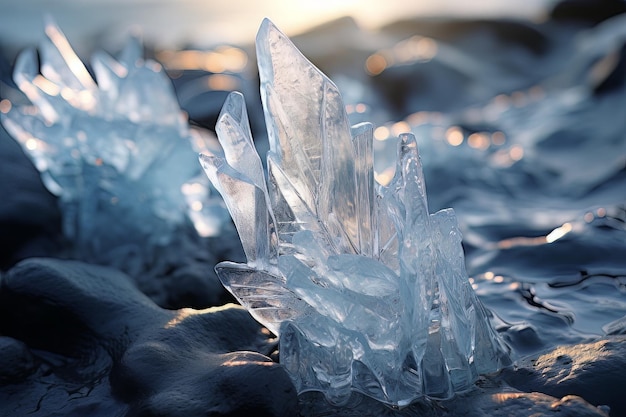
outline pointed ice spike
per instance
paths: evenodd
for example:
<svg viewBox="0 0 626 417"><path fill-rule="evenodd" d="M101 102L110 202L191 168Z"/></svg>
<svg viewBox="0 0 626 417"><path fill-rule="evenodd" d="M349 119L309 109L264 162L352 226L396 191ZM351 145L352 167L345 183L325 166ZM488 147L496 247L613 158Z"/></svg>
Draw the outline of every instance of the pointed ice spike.
<svg viewBox="0 0 626 417"><path fill-rule="evenodd" d="M93 92L97 89L96 85L91 76L82 62L73 50L65 36L51 18L47 18L45 30L47 37L41 46L40 51L42 58L41 73L47 78L61 87L67 87L73 90L85 90Z"/></svg>
<svg viewBox="0 0 626 417"><path fill-rule="evenodd" d="M472 348L469 338L463 336L471 332L471 321L470 316L475 307L474 294L466 277L461 237L453 210L445 209L431 215L431 224L435 227L438 245L439 260L438 271L444 278L440 280L439 291L449 317L446 319L459 349L464 356L470 356ZM447 266L450 271L445 271Z"/></svg>
<svg viewBox="0 0 626 417"><path fill-rule="evenodd" d="M403 268L402 273L407 281L413 285L413 296L416 300L416 312L414 320L414 324L417 329L414 353L419 359L422 345L425 341L423 331L429 327L431 313L439 308L435 295L438 291L438 283L435 274L436 255L433 243L435 237L431 227L424 185L423 170L414 135L410 134L402 134L399 142L398 169L401 177L402 187L398 193L404 209L404 234L399 252L400 261Z"/></svg>
<svg viewBox="0 0 626 417"><path fill-rule="evenodd" d="M262 225L257 220L257 244L264 249L259 252L260 256L268 261L277 257L277 249L275 223L271 209L268 205L269 201L263 168L252 139L247 112L243 95L238 92L232 92L227 98L218 119L216 130L220 142L224 150L226 161L232 168L256 186L259 198L264 200L256 203L259 207L263 207L264 211L258 212L256 216L266 217L266 225Z"/></svg>
<svg viewBox="0 0 626 417"><path fill-rule="evenodd" d="M33 49L26 49L17 56L13 74L13 79L20 90L27 96L31 103L37 106L45 120L51 124L56 122L59 118L59 114L51 104L49 98L50 94L45 94L34 82L39 76L43 83L52 84L38 74L38 63L36 51ZM49 93L60 93L59 89L54 85L50 85Z"/></svg>
<svg viewBox="0 0 626 417"><path fill-rule="evenodd" d="M13 74L13 78L17 86L20 88L26 87L26 91L23 91L32 102L35 102L37 97L32 95L32 89L35 87L31 87L33 81L38 74L38 63L36 50L31 48L23 51L18 55L15 64Z"/></svg>
<svg viewBox="0 0 626 417"><path fill-rule="evenodd" d="M423 179L423 171L415 137L410 133L400 134L398 143L397 160L395 172L393 179L386 187L382 187L382 194L387 206L386 216L382 212L378 222L385 224L387 216L395 224L398 237L403 239L407 236L411 237L411 227L417 221L425 222L428 215L428 210Z"/></svg>
<svg viewBox="0 0 626 417"><path fill-rule="evenodd" d="M403 179L404 188L403 189L403 200L408 211L410 206L410 208L426 215L428 214L428 207L421 160L418 151L416 139L413 134L408 133L400 135L399 141L398 168Z"/></svg>
<svg viewBox="0 0 626 417"><path fill-rule="evenodd" d="M254 184L251 180L229 166L225 160L216 156L200 155L200 162L207 175L224 199L239 234L246 257L249 263L269 266L270 260L275 257L275 250L271 240L271 232L269 219L269 210L266 199L266 193Z"/></svg>
<svg viewBox="0 0 626 417"><path fill-rule="evenodd" d="M285 35L276 28L269 20L265 19L258 32L256 44L262 96L265 117L271 149L303 199L310 208L314 207L320 173L320 162L322 150L322 130L323 110L321 105L324 93L324 84L328 79L304 57Z"/></svg>
<svg viewBox="0 0 626 417"><path fill-rule="evenodd" d="M123 65L108 54L101 51L96 51L93 55L91 61L92 67L97 80L99 89L102 95L107 97L109 102L113 102L119 95L120 80L128 75L128 69Z"/></svg>
<svg viewBox="0 0 626 417"><path fill-rule="evenodd" d="M358 196L357 191L353 148L348 119L343 102L336 86L329 81L324 83L324 94L320 106L323 112L322 127L322 154L320 180L318 187L318 194L317 213L320 220L326 227L330 236L333 240L338 253L359 253L360 245L358 239L357 200Z"/></svg>
<svg viewBox="0 0 626 417"><path fill-rule="evenodd" d="M404 134L399 137L398 150L398 162L394 179L390 185L393 190L400 211L399 215L403 216L402 223L402 243L399 254L401 264L405 267L405 273L408 278L428 293L430 285L429 278L417 279L416 274L421 271L420 276L431 277L430 273L422 268L430 269L432 260L432 249L430 243L430 237L429 216L423 180L423 172L415 138L413 134ZM421 304L423 308L431 303L424 298ZM418 291L420 297L426 294Z"/></svg>
<svg viewBox="0 0 626 417"><path fill-rule="evenodd" d="M371 123L362 123L353 127L351 131L353 137L352 142L354 151L354 155L356 186L356 206L358 226L358 231L359 253L366 256L371 257L378 255L378 249L377 241L375 234L378 228L375 192L374 186L375 182L374 178L373 161L373 127Z"/></svg>
<svg viewBox="0 0 626 417"><path fill-rule="evenodd" d="M238 92L234 92L229 94L223 106L216 125L216 130L219 139L224 151L227 162L231 167L240 172L253 182L260 189L266 191L262 164L254 146L251 134L244 98L242 94Z"/></svg>
<svg viewBox="0 0 626 417"><path fill-rule="evenodd" d="M119 62L123 65L130 70L131 68L136 67L143 61L143 44L139 35L135 34L130 36L118 58Z"/></svg>
<svg viewBox="0 0 626 417"><path fill-rule="evenodd" d="M336 86L303 56L293 43L268 20L263 21L257 37L257 52L263 99L271 146L281 166L300 196L328 230L338 254L345 250L357 252L359 248L356 212L356 187L350 130L343 102Z"/></svg>

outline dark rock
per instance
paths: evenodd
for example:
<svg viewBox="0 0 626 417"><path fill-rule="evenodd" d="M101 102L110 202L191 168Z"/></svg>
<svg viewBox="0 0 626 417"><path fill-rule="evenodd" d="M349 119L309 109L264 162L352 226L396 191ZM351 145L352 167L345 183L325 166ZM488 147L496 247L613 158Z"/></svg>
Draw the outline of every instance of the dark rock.
<svg viewBox="0 0 626 417"><path fill-rule="evenodd" d="M614 337L593 342L568 346L561 346L536 357L531 357L520 362L516 368L505 371L504 378L512 386L523 391L534 390L558 397L568 395L579 395L592 404L609 406L611 410L611 416L621 416L626 415L626 398L623 393L626 385L626 337Z"/></svg>
<svg viewBox="0 0 626 417"><path fill-rule="evenodd" d="M117 270L77 262L51 259L29 259L12 268L0 282L0 335L0 349L11 354L0 361L0 375L7 384L0 388L0 415L65 416L239 416L250 415L273 416L293 416L296 405L296 392L284 369L267 357L275 348L276 340L240 307L232 305L204 310L185 309L174 311L161 309L137 289L130 278ZM6 362L8 358L15 358L14 368Z"/></svg>
<svg viewBox="0 0 626 417"><path fill-rule="evenodd" d="M27 346L23 343L10 337L0 336L0 385L22 379L31 374L36 368L36 361Z"/></svg>
<svg viewBox="0 0 626 417"><path fill-rule="evenodd" d="M56 198L47 191L43 185L38 172L23 152L18 143L12 139L0 124L0 182L0 231L0 269L6 269L23 259L34 256L49 256L57 250L59 245L58 238L61 232L61 216L57 204Z"/></svg>
<svg viewBox="0 0 626 417"><path fill-rule="evenodd" d="M556 21L575 21L588 23L594 25L619 14L626 13L626 3L622 0L565 0L558 3L553 9L550 14L550 18Z"/></svg>
<svg viewBox="0 0 626 417"><path fill-rule="evenodd" d="M141 292L148 296L156 305L169 310L174 310L187 307L200 309L224 304L233 300L229 293L224 289L212 267L228 253L228 249L216 248L212 241L217 238L201 238L197 236L195 231L188 228L180 228L167 246L154 247L151 259L135 273L126 272L134 278L134 282Z"/></svg>
<svg viewBox="0 0 626 417"><path fill-rule="evenodd" d="M547 51L549 42L545 34L540 31L537 25L523 20L505 19L492 20L484 19L444 18L428 18L418 17L418 18L396 21L381 28L381 32L399 37L408 37L415 34L426 36L449 43L461 42L468 43L466 39L480 33L487 33L492 37L511 46L519 45L535 54L541 54Z"/></svg>
<svg viewBox="0 0 626 417"><path fill-rule="evenodd" d="M532 416L537 417L608 417L604 411L590 404L578 396L569 395L560 399L544 394L536 392L521 392L509 387L500 380L490 377L481 377L473 390L460 394L449 400L443 401L421 401L413 404L401 410L393 410L371 399L354 393L347 408L334 408L324 401L320 393L308 393L301 396L301 416L312 416L331 415L337 417L361 417L365 416L388 417L491 417L495 416L522 417Z"/></svg>
<svg viewBox="0 0 626 417"><path fill-rule="evenodd" d="M458 407L448 415L455 416L461 415L478 417L499 416L522 416L545 417L551 416L566 417L604 417L608 416L600 409L593 406L580 397L573 395L567 395L560 399L536 392L518 392L503 390L499 392L486 392L481 395L463 398L465 401L457 401Z"/></svg>

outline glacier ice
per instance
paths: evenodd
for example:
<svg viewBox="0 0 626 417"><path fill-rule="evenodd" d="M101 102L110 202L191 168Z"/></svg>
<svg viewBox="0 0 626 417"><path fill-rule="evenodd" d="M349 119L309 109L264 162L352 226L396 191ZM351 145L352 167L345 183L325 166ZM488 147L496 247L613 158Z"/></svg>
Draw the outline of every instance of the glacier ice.
<svg viewBox="0 0 626 417"><path fill-rule="evenodd" d="M68 41L56 25L48 21L45 30L46 35L39 49L40 64L35 50L25 50L17 59L14 72L15 83L30 101L31 105L15 106L1 119L7 131L20 143L37 167L47 188L59 198L63 216L63 229L74 250L73 258L117 266L135 275L148 262L154 247L167 244L182 224L191 220L201 235L215 234L220 228L220 208L212 207L207 199L209 183L197 163L197 152L210 148L214 139L198 130L189 129L186 117L180 109L170 81L158 63L142 57L143 50L137 39L131 38L117 60L102 52L95 53L91 62L94 78L72 49Z"/></svg>
<svg viewBox="0 0 626 417"><path fill-rule="evenodd" d="M400 408L421 397L448 398L456 392L470 388L479 374L493 372L509 363L507 348L490 325L489 315L471 288L465 269L461 237L452 208L429 214L420 158L414 136L408 133L400 137L396 174L389 186L375 186L373 170L373 129L369 122L350 127L340 93L332 81L312 65L270 21L263 21L256 42L263 105L271 148L267 156L268 180L253 144L242 94L230 94L215 127L225 156L210 154L199 156L205 172L225 200L241 239L248 263L222 262L215 267L223 284L258 321L280 336L280 361L285 365L299 392L322 391L332 404L345 405L353 390Z"/></svg>

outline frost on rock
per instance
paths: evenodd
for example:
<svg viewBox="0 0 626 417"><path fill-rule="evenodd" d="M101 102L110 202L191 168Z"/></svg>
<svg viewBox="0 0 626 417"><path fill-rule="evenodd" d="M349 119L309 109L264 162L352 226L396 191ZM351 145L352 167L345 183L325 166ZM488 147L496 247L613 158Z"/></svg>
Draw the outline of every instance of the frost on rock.
<svg viewBox="0 0 626 417"><path fill-rule="evenodd" d="M280 336L280 361L286 366L299 392L321 390L332 404L345 405L353 390L399 408L422 396L444 399L471 386L479 374L493 372L509 363L506 347L489 324L489 315L472 290L465 271L461 237L453 210L447 209L429 215L422 169L415 138L409 133L400 138L396 175L388 187L374 185L372 124L366 123L350 127L340 94L333 82L312 65L272 23L265 19L256 38L263 103L270 141L267 182L251 137L242 95L231 93L216 125L225 156L201 155L202 167L223 197L239 233L247 259L247 264L224 262L215 267L223 284L261 323Z"/></svg>
<svg viewBox="0 0 626 417"><path fill-rule="evenodd" d="M142 58L142 47L136 39L131 39L117 60L104 53L95 53L91 63L95 81L59 29L51 22L46 25L46 36L39 50L40 64L35 50L24 51L17 59L14 72L15 83L32 103L26 106L15 106L1 119L9 133L20 143L37 167L47 188L58 197L62 208L64 233L73 246L76 258L120 267L130 272L139 271L153 247L169 243L175 230L190 217L201 235L210 235L219 228L219 219L208 210L202 212L202 199L207 198L208 184L197 164L197 151L206 150L210 143L209 137L188 127L187 121L179 107L170 82L159 63Z"/></svg>

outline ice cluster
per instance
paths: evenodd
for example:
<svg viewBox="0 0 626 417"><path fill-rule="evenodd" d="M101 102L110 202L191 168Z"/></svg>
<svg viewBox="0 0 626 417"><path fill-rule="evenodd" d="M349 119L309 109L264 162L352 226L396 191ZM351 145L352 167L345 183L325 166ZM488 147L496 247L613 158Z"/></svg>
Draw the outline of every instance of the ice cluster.
<svg viewBox="0 0 626 417"><path fill-rule="evenodd" d="M204 170L223 197L238 230L248 263L221 262L216 269L223 284L261 323L280 336L280 361L285 365L299 392L314 390L323 392L329 401L337 405L346 404L353 390L400 408L421 397L446 398L471 387L479 374L493 372L509 363L506 347L489 323L489 315L471 288L465 270L461 237L453 210L447 209L429 215L422 169L415 138L410 133L400 137L396 174L389 186L376 186L374 181L372 124L366 123L350 127L342 99L336 86L298 51L288 38L266 19L261 25L256 42L263 105L271 148L267 156L268 181L253 144L242 94L232 92L225 104L216 127L225 156L200 155Z"/></svg>
<svg viewBox="0 0 626 417"><path fill-rule="evenodd" d="M14 107L1 119L7 131L18 141L37 167L47 188L58 197L62 209L64 234L71 243L76 258L120 267L135 274L148 260L152 248L170 242L175 231L191 217L200 235L209 235L218 230L219 224L210 207L203 207L208 193L208 183L197 163L197 153L210 147L210 137L189 127L185 116L180 109L170 81L159 64L142 57L143 49L137 39L131 39L117 60L100 51L92 57L91 67L95 75L94 79L57 26L50 22L45 27L46 36L39 49L40 64L35 50L26 50L17 58L13 79L32 104Z"/></svg>

